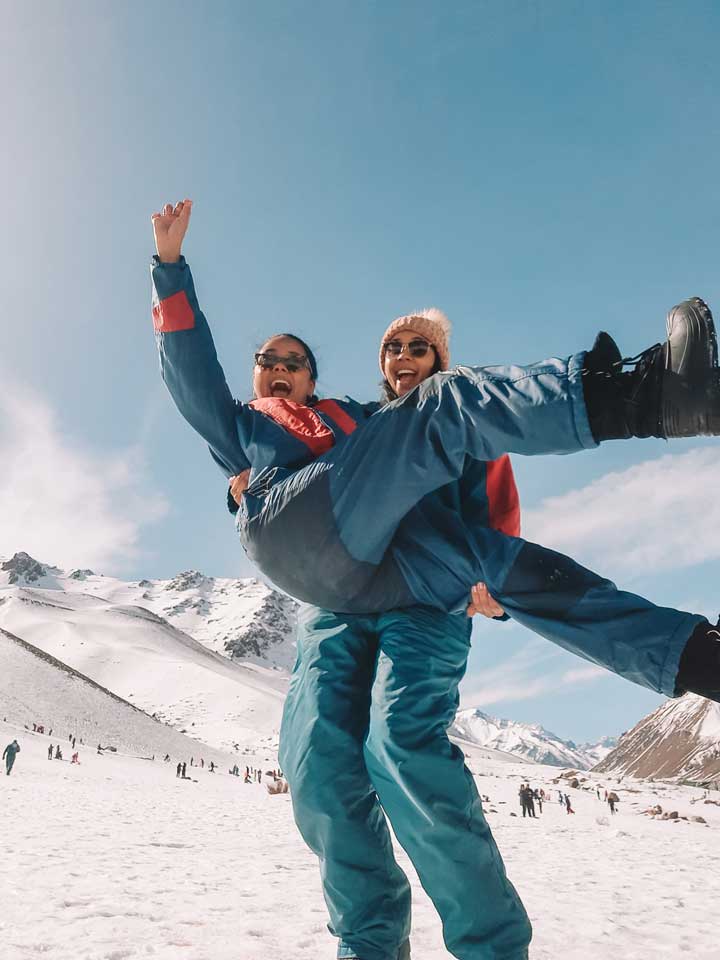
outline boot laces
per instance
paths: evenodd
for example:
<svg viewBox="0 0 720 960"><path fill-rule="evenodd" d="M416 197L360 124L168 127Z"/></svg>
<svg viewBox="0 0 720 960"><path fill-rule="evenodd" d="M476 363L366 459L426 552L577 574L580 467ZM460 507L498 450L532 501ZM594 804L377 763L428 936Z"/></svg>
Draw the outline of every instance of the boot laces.
<svg viewBox="0 0 720 960"><path fill-rule="evenodd" d="M631 395L628 399L634 404L645 383L652 375L657 365L658 358L665 345L659 342L642 351L635 356L623 358L613 364L614 372L620 374L625 366L634 366L634 377Z"/></svg>
<svg viewBox="0 0 720 960"><path fill-rule="evenodd" d="M642 351L637 355L633 357L625 357L613 364L620 370L627 365L634 365L641 368L655 361L658 352L665 344L659 342Z"/></svg>

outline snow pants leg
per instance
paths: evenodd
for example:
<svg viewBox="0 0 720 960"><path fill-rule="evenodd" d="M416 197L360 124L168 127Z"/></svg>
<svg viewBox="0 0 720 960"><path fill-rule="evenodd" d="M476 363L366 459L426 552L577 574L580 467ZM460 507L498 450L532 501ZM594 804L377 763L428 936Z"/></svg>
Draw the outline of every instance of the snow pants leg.
<svg viewBox="0 0 720 960"><path fill-rule="evenodd" d="M483 548L482 577L491 592L514 620L571 652L638 684L670 697L676 696L676 681L680 658L687 642L698 623L705 622L706 617L672 608L659 606L638 595L618 589L616 585L558 552L527 541L518 541L496 531L484 531L481 539L488 542ZM504 539L514 559L508 564L501 559Z"/></svg>
<svg viewBox="0 0 720 960"><path fill-rule="evenodd" d="M6 758L6 775L10 774L14 764L15 760L15 756L8 755Z"/></svg>
<svg viewBox="0 0 720 960"><path fill-rule="evenodd" d="M389 830L363 759L363 744L367 734L371 689L377 654L377 638L370 618L340 617L316 608L302 608L299 617L297 662L285 704L280 739L280 763L289 784L295 820L306 843L319 858L323 890L330 917L329 929L339 940L338 957L368 960L397 960L410 932L411 902L409 882L395 860Z"/></svg>
<svg viewBox="0 0 720 960"><path fill-rule="evenodd" d="M707 622L703 616L653 604L645 598L617 588L615 584L582 566L564 555L533 543L524 541L509 571L496 586L497 593L491 590L513 619L564 648L625 678L669 697L676 696L676 681L680 658L687 642L698 623Z"/></svg>
<svg viewBox="0 0 720 960"><path fill-rule="evenodd" d="M674 697L680 657L697 624L706 621L703 616L657 605L638 595L618 589L614 583L555 550L487 528L468 530L466 543L455 543L451 573L461 606L467 603L469 585L481 580L513 619L572 653L665 696ZM443 568L413 539L411 523L403 523L397 545L397 558L420 603L431 604L441 580L451 592L450 568Z"/></svg>
<svg viewBox="0 0 720 960"><path fill-rule="evenodd" d="M324 891L331 917L331 929L340 939L339 956L376 960L393 960L410 929L410 887L393 858L389 835L377 797L441 917L447 949L461 960L525 960L531 933L529 921L504 867L483 815L480 800L460 750L449 743L446 731L457 710L459 682L464 673L469 649L470 621L433 610L417 608L373 616L340 616L317 610L304 611L301 621L298 663L287 699L281 736L281 763L290 784L296 821L306 841L320 857Z"/></svg>
<svg viewBox="0 0 720 960"><path fill-rule="evenodd" d="M504 865L485 818L473 777L466 768L462 751L448 740L447 731L456 714L459 699L458 686L465 672L470 645L471 622L466 616L448 616L424 607L407 611L395 611L377 617L380 646L370 709L370 725L364 751L368 772L398 840L408 854L424 887L441 917L446 948L459 960L525 960L531 935L531 925L518 894L506 876Z"/></svg>

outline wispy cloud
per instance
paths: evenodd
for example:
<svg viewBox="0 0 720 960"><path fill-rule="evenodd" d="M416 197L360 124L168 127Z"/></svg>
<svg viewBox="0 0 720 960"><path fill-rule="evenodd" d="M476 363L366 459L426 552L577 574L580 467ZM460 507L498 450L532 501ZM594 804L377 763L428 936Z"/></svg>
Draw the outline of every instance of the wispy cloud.
<svg viewBox="0 0 720 960"><path fill-rule="evenodd" d="M137 555L141 529L167 513L166 501L155 492L150 496L142 489L144 481L141 450L136 448L110 454L97 452L63 435L53 411L41 398L3 378L3 390L0 401L0 557L23 549L40 560L64 566L91 566L107 572L120 571Z"/></svg>
<svg viewBox="0 0 720 960"><path fill-rule="evenodd" d="M539 508L523 512L524 535L529 539L562 551L614 578L620 573L648 574L685 567L720 558L720 498L716 494L718 472L720 468L720 450L707 447L676 455L669 455L634 466L624 471L610 473L580 489L543 501Z"/></svg>
<svg viewBox="0 0 720 960"><path fill-rule="evenodd" d="M466 677L461 689L461 705L463 709L475 707L484 708L496 703L526 700L550 693L557 693L566 687L589 683L608 675L606 670L588 663L568 670L560 670L560 664L566 662L566 654L541 639L533 639L512 656L478 674Z"/></svg>

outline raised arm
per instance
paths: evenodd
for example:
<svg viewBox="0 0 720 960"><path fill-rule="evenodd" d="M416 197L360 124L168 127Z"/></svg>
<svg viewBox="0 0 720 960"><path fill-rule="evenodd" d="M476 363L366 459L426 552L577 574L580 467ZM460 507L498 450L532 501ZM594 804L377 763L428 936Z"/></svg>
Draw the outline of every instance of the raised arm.
<svg viewBox="0 0 720 960"><path fill-rule="evenodd" d="M151 270L153 288L152 313L160 359L162 377L179 411L188 422L209 444L213 456L227 477L235 475L250 465L240 444L236 421L237 409L218 360L208 324L199 307L190 269L181 253L183 240L189 224L192 202L185 200L173 206L169 204L152 216L157 254L153 259Z"/></svg>

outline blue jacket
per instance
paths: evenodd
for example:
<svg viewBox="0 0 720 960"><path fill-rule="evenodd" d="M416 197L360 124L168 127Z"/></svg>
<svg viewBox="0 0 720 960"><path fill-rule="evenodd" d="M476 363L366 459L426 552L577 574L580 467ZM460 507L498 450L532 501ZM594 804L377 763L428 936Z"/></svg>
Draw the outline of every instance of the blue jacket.
<svg viewBox="0 0 720 960"><path fill-rule="evenodd" d="M233 399L217 357L208 324L199 307L189 267L183 258L176 264L163 264L155 257L152 268L153 292L153 318L159 352L162 376L181 414L208 443L211 454L227 478L250 467L249 502L256 511L270 488L334 447L343 444L349 434L363 427L380 406L378 402L362 404L350 398L319 401L311 406L280 398L268 398L243 403ZM471 585L457 582L454 558L468 549L469 530L491 527L517 538L520 532L519 501L508 456L488 462L469 459L461 479L438 489L414 506L399 530L395 541L400 548L397 560L417 602L427 602L421 583L432 583L439 574L439 565L445 563L444 575L456 580L457 596L464 595ZM255 545L240 511L238 528L250 556L271 576L293 593L292 583L301 599L305 574L298 576L285 568L285 557L253 556ZM422 577L403 567L402 555L414 557L413 565L425 568ZM357 571L359 596L363 591L367 568ZM338 564L348 553L342 546L338 551ZM328 540L322 549L333 549ZM265 569L263 562L270 563L273 569ZM342 579L339 566L333 568ZM316 523L305 514L308 523Z"/></svg>

